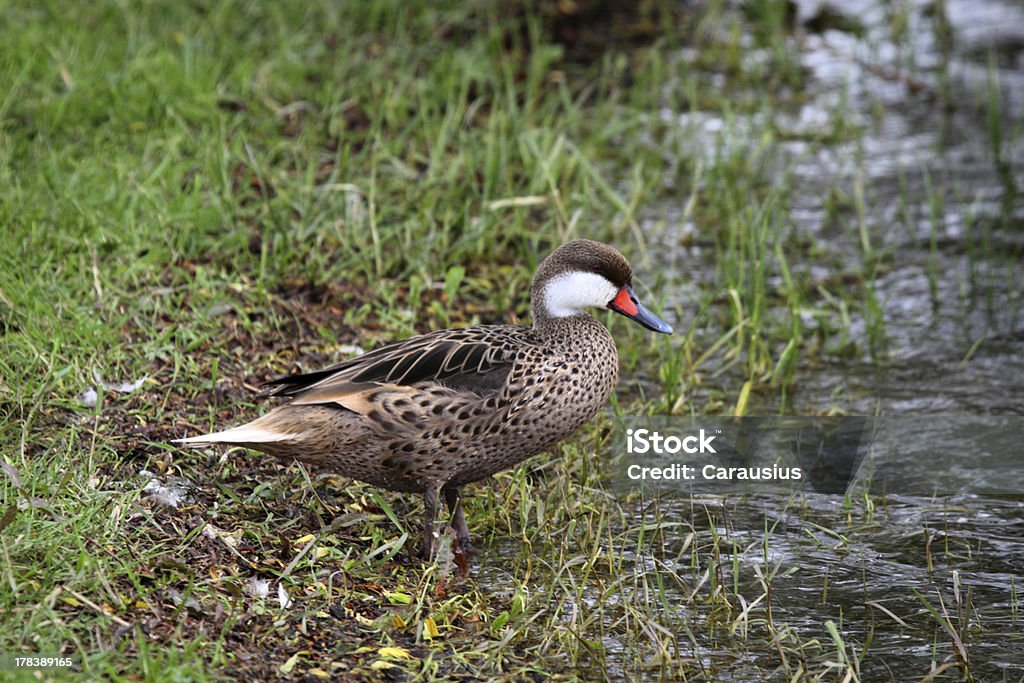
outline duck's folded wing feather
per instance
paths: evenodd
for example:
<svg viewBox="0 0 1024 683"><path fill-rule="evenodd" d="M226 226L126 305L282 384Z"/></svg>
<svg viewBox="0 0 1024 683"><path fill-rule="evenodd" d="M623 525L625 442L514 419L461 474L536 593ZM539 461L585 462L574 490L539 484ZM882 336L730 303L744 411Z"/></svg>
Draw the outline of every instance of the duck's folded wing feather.
<svg viewBox="0 0 1024 683"><path fill-rule="evenodd" d="M387 345L319 371L282 377L269 382L271 395L300 396L308 392L326 395L331 387L367 383L383 383L406 386L426 382L436 382L448 388L483 393L497 390L503 385L522 344L529 343L530 331L526 328L503 326L478 326L436 332Z"/></svg>

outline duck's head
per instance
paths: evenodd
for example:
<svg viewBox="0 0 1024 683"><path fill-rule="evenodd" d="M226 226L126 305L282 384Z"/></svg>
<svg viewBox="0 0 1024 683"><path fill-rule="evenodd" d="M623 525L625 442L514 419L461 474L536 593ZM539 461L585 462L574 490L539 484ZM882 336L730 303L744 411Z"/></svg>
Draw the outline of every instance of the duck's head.
<svg viewBox="0 0 1024 683"><path fill-rule="evenodd" d="M599 242L581 239L569 242L561 246L542 262L534 278L531 290L531 303L535 322L541 324L548 320L581 315L586 308L603 307L613 310L656 332L670 334L673 328L640 303L632 287L632 272L629 263L615 248Z"/></svg>

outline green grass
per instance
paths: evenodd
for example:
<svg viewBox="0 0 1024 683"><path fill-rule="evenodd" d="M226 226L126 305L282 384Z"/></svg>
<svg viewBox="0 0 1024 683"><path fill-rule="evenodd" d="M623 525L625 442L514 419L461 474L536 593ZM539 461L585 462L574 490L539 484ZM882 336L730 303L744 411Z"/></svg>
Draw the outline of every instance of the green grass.
<svg viewBox="0 0 1024 683"><path fill-rule="evenodd" d="M886 362L886 307L876 283L897 257L884 248L885 231L867 219L875 198L863 187L834 184L825 203L825 226L852 246L839 256L791 218L789 204L801 190L780 166L780 141L854 145L862 132L839 104L826 131L793 130L775 118L799 103L805 75L793 53L783 3L757 2L747 18L714 1L701 9L649 6L626 22L640 47L616 34L580 59L556 40L557 7L446 3L427 8L376 0L356 3L9 4L0 9L0 318L0 653L76 654L87 677L156 681L347 677L358 680L673 678L695 680L775 674L791 681L857 677L872 640L860 621L848 630L825 577L819 622L804 628L779 593L797 578L818 585L823 577L773 554L784 530L764 516L745 526L758 501L663 503L656 498L614 498L606 489L604 418L555 451L473 488L466 510L486 557L468 577L445 561L425 566L406 559L416 540L417 501L242 452L184 452L169 440L257 415L253 389L274 375L331 362L361 347L453 324L527 321L530 276L552 247L577 236L613 241L636 265L653 306L679 322L670 341L611 319L625 370L615 411L697 415L791 411L800 382L820 363ZM940 615L942 595L921 592L914 635L940 650L948 636L970 651L970 600ZM868 496L829 516L798 501L774 501L806 528L875 529L876 502ZM1014 191L1009 163L1021 126L1005 126L996 76L987 90L990 152L1009 193ZM972 277L993 259L990 224L982 219L967 232ZM697 111L719 116L724 126L713 144L673 116ZM186 499L175 509L156 504L145 485L185 481ZM927 271L934 301L941 275L935 217ZM813 550L842 565L845 549L828 541ZM104 387L106 383L145 381L127 395ZM698 268L679 255L695 243L701 248ZM78 399L89 386L99 390L95 408ZM942 212L940 178L927 198ZM824 280L810 273L814 264L834 273ZM1006 591L1018 618L1015 582ZM277 587L294 603L281 610ZM978 286L992 300L991 276Z"/></svg>

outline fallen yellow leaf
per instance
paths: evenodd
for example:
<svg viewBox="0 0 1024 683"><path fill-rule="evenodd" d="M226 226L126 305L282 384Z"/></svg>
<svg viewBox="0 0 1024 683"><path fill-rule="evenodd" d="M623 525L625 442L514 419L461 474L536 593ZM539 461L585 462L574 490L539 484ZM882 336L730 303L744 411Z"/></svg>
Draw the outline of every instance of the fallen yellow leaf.
<svg viewBox="0 0 1024 683"><path fill-rule="evenodd" d="M413 656L404 648L395 646L379 647L378 653L381 657L385 657L397 659L413 659Z"/></svg>
<svg viewBox="0 0 1024 683"><path fill-rule="evenodd" d="M427 616L424 620L424 636L429 639L440 638L440 634L436 624L432 617Z"/></svg>
<svg viewBox="0 0 1024 683"><path fill-rule="evenodd" d="M283 664L279 667L279 672L286 674L290 673L295 667L302 652L301 651L294 654Z"/></svg>

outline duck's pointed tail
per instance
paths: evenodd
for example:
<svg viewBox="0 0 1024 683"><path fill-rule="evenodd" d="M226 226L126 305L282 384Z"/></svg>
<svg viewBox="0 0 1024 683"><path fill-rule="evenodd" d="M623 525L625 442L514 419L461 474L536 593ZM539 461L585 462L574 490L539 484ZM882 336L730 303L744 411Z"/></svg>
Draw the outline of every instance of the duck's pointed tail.
<svg viewBox="0 0 1024 683"><path fill-rule="evenodd" d="M203 447L215 444L228 444L244 446L251 445L279 443L294 440L296 435L275 430L261 423L262 417L252 422L229 429L217 432L174 440L171 442L192 447Z"/></svg>

